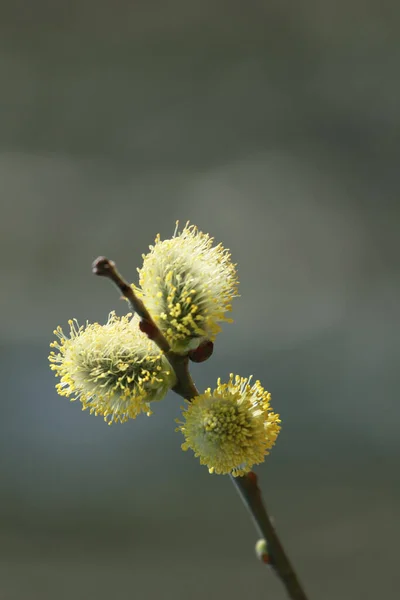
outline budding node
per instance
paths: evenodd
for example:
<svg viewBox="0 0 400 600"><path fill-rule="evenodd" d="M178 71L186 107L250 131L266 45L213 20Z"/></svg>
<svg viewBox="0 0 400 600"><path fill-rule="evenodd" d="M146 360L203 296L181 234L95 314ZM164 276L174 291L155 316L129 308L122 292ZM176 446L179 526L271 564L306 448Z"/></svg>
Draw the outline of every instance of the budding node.
<svg viewBox="0 0 400 600"><path fill-rule="evenodd" d="M154 340L157 335L157 327L152 322L147 319L141 319L139 323L139 329L148 336L149 339Z"/></svg>
<svg viewBox="0 0 400 600"><path fill-rule="evenodd" d="M255 551L258 559L265 564L271 564L272 562L271 557L268 550L268 545L265 539L262 539L258 540L255 546Z"/></svg>
<svg viewBox="0 0 400 600"><path fill-rule="evenodd" d="M201 363L209 359L213 353L214 343L210 340L206 340L200 344L196 349L189 351L188 356L191 361L197 363Z"/></svg>

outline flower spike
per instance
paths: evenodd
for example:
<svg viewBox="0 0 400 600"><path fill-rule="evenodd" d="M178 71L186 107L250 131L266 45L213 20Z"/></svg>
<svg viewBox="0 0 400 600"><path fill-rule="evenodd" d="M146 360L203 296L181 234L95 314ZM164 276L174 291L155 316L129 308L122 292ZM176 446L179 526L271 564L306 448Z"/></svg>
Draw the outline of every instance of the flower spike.
<svg viewBox="0 0 400 600"><path fill-rule="evenodd" d="M147 255L143 255L143 267L138 269L140 288L135 288L135 292L142 298L154 320L168 340L173 350L182 353L195 348L206 339L214 341L217 333L221 331L219 323L232 321L226 315L231 309L231 301L237 294L238 283L235 265L231 261L230 253L220 244L213 246L213 238L199 231L196 226L187 224L181 233L175 232L174 237L163 241L157 236Z"/></svg>
<svg viewBox="0 0 400 600"><path fill-rule="evenodd" d="M157 347L145 334L140 331L137 317L132 318L130 314L120 318L111 312L106 326L95 323L80 327L76 320L69 321L70 329L69 338L64 334L62 328L58 327L54 332L58 339L50 345L54 348L49 357L51 368L60 379L56 387L59 394L81 402L83 410L88 409L96 415L101 415L108 424L115 422L125 422L130 418L135 418L142 412L151 414L150 402L161 400L167 392L176 382L176 377L167 360Z"/></svg>
<svg viewBox="0 0 400 600"><path fill-rule="evenodd" d="M215 390L208 389L187 405L183 413L184 422L177 421L180 425L177 430L183 433L185 440L182 446L183 450L192 449L196 456L200 458L200 463L208 466L210 473L227 474L241 476L249 472L253 465L263 462L275 442L280 430L280 422L279 415L274 413L270 405L271 395L263 389L258 380L252 386L249 379L231 375L228 383L222 384L220 379Z"/></svg>

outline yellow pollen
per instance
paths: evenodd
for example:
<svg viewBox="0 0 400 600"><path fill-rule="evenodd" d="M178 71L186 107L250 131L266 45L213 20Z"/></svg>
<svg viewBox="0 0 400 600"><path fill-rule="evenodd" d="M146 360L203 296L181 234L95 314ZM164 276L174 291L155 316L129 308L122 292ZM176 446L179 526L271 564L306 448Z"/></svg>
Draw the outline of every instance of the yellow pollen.
<svg viewBox="0 0 400 600"><path fill-rule="evenodd" d="M210 472L221 473L230 473L235 476L242 475L251 470L253 465L262 462L275 442L280 429L279 415L273 413L269 403L271 395L262 388L259 380L250 386L250 379L231 375L229 381L223 384L219 379L217 387L214 391L209 388L202 394L189 403L183 413L184 420L178 428L184 435L185 441L182 447L186 450L191 448L200 459L200 463L208 466Z"/></svg>
<svg viewBox="0 0 400 600"><path fill-rule="evenodd" d="M183 352L198 345L204 337L213 340L220 331L219 322L228 321L226 314L231 310L231 301L237 294L238 284L235 265L231 261L229 252L220 244L213 246L213 239L208 235L201 232L194 226L187 224L181 233L176 232L173 238L162 241L158 234L154 244L149 247L150 252L143 257L143 266L139 271L140 288L135 288L136 293L143 299L148 309L175 351Z"/></svg>

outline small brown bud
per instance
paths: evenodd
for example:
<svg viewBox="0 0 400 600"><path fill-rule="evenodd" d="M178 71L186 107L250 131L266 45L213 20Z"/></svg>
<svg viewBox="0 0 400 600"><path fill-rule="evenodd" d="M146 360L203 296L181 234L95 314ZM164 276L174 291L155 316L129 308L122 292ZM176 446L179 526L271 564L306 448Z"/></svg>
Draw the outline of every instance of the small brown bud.
<svg viewBox="0 0 400 600"><path fill-rule="evenodd" d="M154 340L156 336L157 332L157 329L155 325L150 321L146 319L141 319L139 323L139 329L148 336L149 339Z"/></svg>
<svg viewBox="0 0 400 600"><path fill-rule="evenodd" d="M271 557L268 551L268 547L267 543L264 539L260 539L256 544L255 548L256 554L259 560L265 564L271 564Z"/></svg>
<svg viewBox="0 0 400 600"><path fill-rule="evenodd" d="M212 355L214 346L213 342L210 340L204 340L196 349L189 351L188 355L189 359L193 362L200 363L206 361Z"/></svg>

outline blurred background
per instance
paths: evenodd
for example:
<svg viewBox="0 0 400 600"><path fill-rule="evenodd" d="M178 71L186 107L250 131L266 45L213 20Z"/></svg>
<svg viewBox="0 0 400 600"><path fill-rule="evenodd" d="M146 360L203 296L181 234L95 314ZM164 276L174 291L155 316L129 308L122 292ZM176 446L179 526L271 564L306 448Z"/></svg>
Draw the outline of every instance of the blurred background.
<svg viewBox="0 0 400 600"><path fill-rule="evenodd" d="M173 431L181 402L172 392L150 417L110 427L56 395L47 357L53 329L71 318L103 322L112 308L122 315L126 307L108 281L91 276L91 263L100 253L114 259L125 277L136 282L136 267L157 233L171 237L177 220L193 222L230 248L239 270L241 298L234 302L234 324L224 327L211 360L192 369L201 390L233 372L258 377L272 394L274 408L282 415L283 431L270 457L258 470L264 495L283 541L312 600L398 598L399 477L399 250L400 5L386 0L289 1L185 0L0 0L0 235L2 282L0 294L0 373L2 382L0 436L0 600L158 599L241 599L246 595L283 600L286 596L278 580L254 558L256 532L228 478L209 475L191 454L180 452L181 436Z"/></svg>

